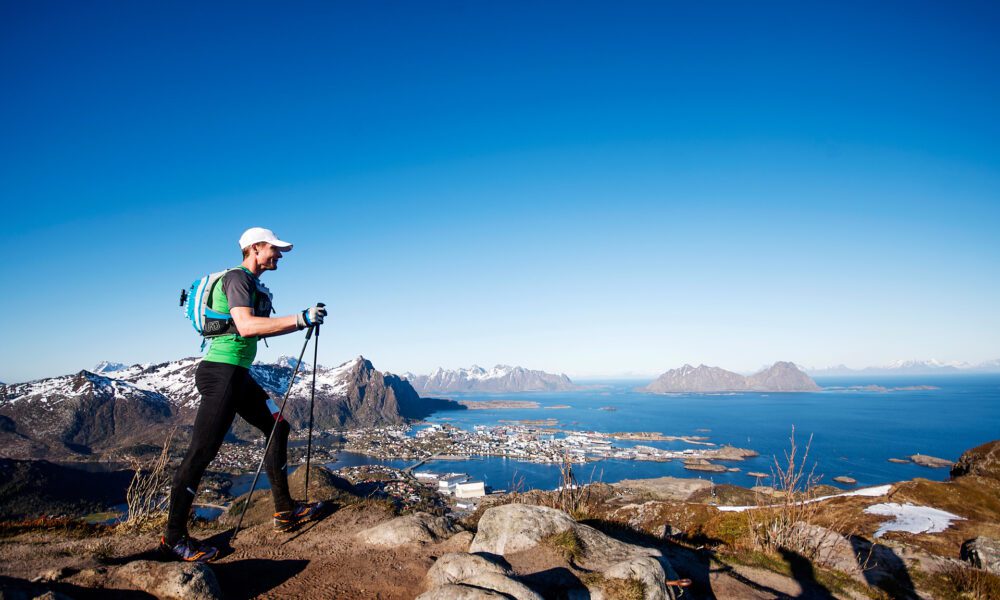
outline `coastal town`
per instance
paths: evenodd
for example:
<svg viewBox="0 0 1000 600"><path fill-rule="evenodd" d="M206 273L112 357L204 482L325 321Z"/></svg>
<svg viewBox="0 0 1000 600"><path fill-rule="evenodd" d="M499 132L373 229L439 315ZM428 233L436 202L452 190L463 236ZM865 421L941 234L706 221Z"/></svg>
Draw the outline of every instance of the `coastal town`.
<svg viewBox="0 0 1000 600"><path fill-rule="evenodd" d="M665 436L650 432L610 433L564 430L525 424L478 425L470 431L447 424L434 423L413 432L411 425L355 429L345 433L346 441L345 450L384 459L391 458L422 460L480 456L489 457L494 456L539 463L581 463L612 458L616 459L663 462L677 460L699 464L712 460L737 461L757 455L756 451L724 446L719 447L702 437ZM680 441L701 446L680 450L664 449L646 445L616 446L615 440L636 441Z"/></svg>

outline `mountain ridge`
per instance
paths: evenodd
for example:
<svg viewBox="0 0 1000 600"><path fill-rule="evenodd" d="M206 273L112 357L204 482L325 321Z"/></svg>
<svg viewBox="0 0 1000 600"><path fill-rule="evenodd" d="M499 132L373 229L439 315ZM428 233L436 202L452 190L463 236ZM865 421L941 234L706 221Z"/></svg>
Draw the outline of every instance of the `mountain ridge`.
<svg viewBox="0 0 1000 600"><path fill-rule="evenodd" d="M158 364L137 364L99 374L84 370L71 374L23 383L0 386L0 456L15 458L31 456L102 453L128 446L161 443L171 428L178 427L185 433L189 431L200 400L193 377L201 358L190 357ZM334 368L317 367L316 374L315 428L321 429L399 424L405 422L408 412L419 416L423 402L410 384L397 376L377 371L372 363L361 355ZM312 371L300 371L292 386L284 416L294 427L302 427L308 418ZM292 368L278 364L256 363L250 368L254 378L276 403L280 403L292 375ZM236 419L233 431L237 436L257 435L240 419Z"/></svg>
<svg viewBox="0 0 1000 600"><path fill-rule="evenodd" d="M509 392L564 391L579 389L565 374L552 374L544 371L527 369L523 367L498 364L488 371L477 365L466 368L447 370L440 367L428 375L419 375L407 372L400 375L406 380L420 393L492 392L497 393Z"/></svg>

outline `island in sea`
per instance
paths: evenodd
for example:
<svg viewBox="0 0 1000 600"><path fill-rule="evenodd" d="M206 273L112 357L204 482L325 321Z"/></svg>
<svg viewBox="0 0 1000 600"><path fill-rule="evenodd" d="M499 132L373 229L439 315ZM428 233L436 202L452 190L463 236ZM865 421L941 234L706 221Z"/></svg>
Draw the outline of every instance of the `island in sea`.
<svg viewBox="0 0 1000 600"><path fill-rule="evenodd" d="M751 375L745 376L717 367L702 365L695 367L687 364L680 368L667 371L647 386L638 389L638 391L650 393L714 393L737 392L813 392L821 389L813 379L791 362L779 361L769 367Z"/></svg>

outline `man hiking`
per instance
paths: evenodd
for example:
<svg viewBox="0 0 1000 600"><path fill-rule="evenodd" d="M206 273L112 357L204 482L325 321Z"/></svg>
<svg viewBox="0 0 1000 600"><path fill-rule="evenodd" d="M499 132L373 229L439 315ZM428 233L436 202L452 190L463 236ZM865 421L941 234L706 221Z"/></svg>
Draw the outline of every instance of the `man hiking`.
<svg viewBox="0 0 1000 600"><path fill-rule="evenodd" d="M173 482L166 530L161 540L161 548L181 560L192 562L208 562L218 557L217 549L190 538L187 533L187 523L198 485L207 467L217 453L237 413L267 437L275 429L273 440L265 458L266 473L270 482L274 504L274 529L282 532L289 531L317 516L323 503L304 504L293 501L288 491L287 466L287 440L290 429L265 391L251 378L249 369L255 357L258 338L285 334L322 324L327 311L321 304L292 315L272 318L271 294L258 279L263 272L275 270L283 252L292 250L292 244L280 240L268 229L254 227L244 232L238 241L244 257L241 265L226 272L209 291L209 309L231 316L225 334L212 338L211 346L196 371L196 385L201 397L189 448Z"/></svg>

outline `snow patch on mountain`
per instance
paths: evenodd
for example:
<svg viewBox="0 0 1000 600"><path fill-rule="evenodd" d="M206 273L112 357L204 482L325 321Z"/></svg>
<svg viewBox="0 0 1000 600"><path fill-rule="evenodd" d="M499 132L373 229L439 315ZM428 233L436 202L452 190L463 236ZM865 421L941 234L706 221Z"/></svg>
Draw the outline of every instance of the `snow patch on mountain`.
<svg viewBox="0 0 1000 600"><path fill-rule="evenodd" d="M517 366L503 365L499 364L488 370L477 365L455 370L447 370L440 367L429 375L419 375L407 372L402 374L403 378L409 381L418 392L427 393L471 392L513 392L536 391L560 391L576 389L576 385L564 374L555 375L538 370L532 370Z"/></svg>

